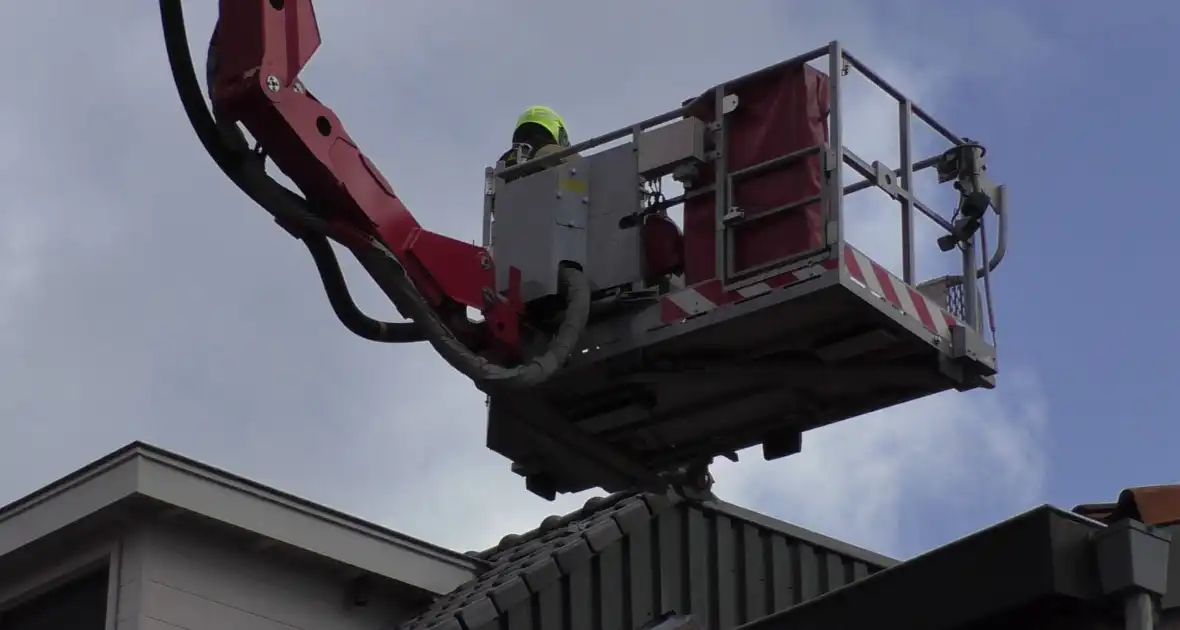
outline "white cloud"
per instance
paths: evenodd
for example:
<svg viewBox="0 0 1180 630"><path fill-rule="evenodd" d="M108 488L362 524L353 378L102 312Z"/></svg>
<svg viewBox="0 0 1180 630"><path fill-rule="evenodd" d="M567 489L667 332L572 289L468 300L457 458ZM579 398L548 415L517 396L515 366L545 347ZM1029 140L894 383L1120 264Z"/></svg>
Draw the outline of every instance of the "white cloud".
<svg viewBox="0 0 1180 630"><path fill-rule="evenodd" d="M787 520L817 528L831 536L887 554L906 555L926 548L930 543L909 538L904 528L921 526L925 520L940 521L945 533L964 534L984 524L971 521L978 516L998 520L1039 502L1046 472L1040 440L1049 414L1033 376L1015 371L1006 375L1003 394L942 394L806 433L803 453L778 462L763 462L753 450L738 464L724 462L716 467L717 493L724 498L736 497ZM970 518L958 521L955 514L970 510Z"/></svg>
<svg viewBox="0 0 1180 630"><path fill-rule="evenodd" d="M27 86L0 106L0 114L22 123L0 154L3 184L0 292L6 297L0 337L5 439L0 445L0 494L13 497L131 439L144 439L446 545L475 549L580 504L585 496L563 498L552 506L528 494L505 460L483 449L483 398L426 347L385 347L351 338L332 318L306 255L216 172L190 133L170 83L158 23L141 3L125 1L87 8L48 0L0 9L0 37L9 52L0 68L7 84ZM893 15L855 14L848 7L754 0L727 9L703 0L684 0L674 7L616 0L580 5L521 0L477 3L441 0L411 7L375 0L317 4L325 45L307 73L308 84L339 114L426 227L461 239L478 239L482 168L499 154L518 109L537 101L560 108L580 138L666 111L710 85L839 37L862 59L937 113L962 70L956 57L928 58L896 30L921 3ZM1009 370L998 393L945 395L811 433L804 453L779 462L718 467L723 497L884 550L898 548L900 532L880 526L907 510L928 511L972 488L981 500L1003 506L1031 501L1045 472L1036 433L1046 414L1038 392ZM894 115L890 106L857 97L848 100L848 145L863 157L895 163ZM882 262L896 268L895 214L883 204L849 203L850 240ZM188 3L192 41L201 58L215 3ZM358 281L358 301L377 314L391 310L370 285ZM921 270L932 275L940 262L927 256ZM991 81L1005 70L993 64L986 73ZM47 31L63 48L45 48ZM68 7L72 22L58 23Z"/></svg>

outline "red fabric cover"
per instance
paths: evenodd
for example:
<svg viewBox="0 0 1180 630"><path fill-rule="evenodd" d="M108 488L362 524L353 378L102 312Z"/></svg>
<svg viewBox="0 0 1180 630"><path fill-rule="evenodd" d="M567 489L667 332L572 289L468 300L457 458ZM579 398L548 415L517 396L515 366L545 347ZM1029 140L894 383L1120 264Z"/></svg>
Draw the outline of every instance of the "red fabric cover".
<svg viewBox="0 0 1180 630"><path fill-rule="evenodd" d="M738 108L729 114L728 165L731 172L828 141L828 75L808 66L794 66L729 85L728 93L738 95ZM734 228L735 273L788 256L819 248L823 242L821 204L815 202ZM734 203L749 217L819 194L822 180L822 163L819 153L753 177L740 179L734 187ZM706 194L688 201L684 208L684 259L686 284L691 285L716 277L714 195ZM712 98L705 98L695 116L708 122L713 120ZM706 168L693 187L700 187L713 183L713 169Z"/></svg>

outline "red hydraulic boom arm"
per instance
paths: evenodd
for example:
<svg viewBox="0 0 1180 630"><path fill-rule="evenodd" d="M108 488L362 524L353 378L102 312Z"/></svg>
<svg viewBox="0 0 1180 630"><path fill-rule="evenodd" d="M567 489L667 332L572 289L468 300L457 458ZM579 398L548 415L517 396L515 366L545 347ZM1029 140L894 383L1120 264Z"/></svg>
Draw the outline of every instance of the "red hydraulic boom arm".
<svg viewBox="0 0 1180 630"><path fill-rule="evenodd" d="M336 114L304 87L297 77L321 43L311 0L219 0L220 18L212 44L216 56L210 88L214 111L220 120L241 123L257 141L260 148L302 191L314 212L327 223L327 235L354 251L378 246L402 265L406 276L434 312L451 325L461 319L468 328L465 343L492 347L500 357L514 357L520 348L519 314L523 311L515 285L502 293L496 286L494 262L486 249L423 229L387 181L347 133ZM467 323L465 306L480 310L485 318L482 326Z"/></svg>
<svg viewBox="0 0 1180 630"><path fill-rule="evenodd" d="M485 192L485 222L500 207L495 252L425 230L344 129L338 117L299 82L299 75L321 43L311 0L219 0L219 20L209 48L207 76L212 112L195 74L184 27L182 0L159 0L169 61L184 110L205 149L230 180L309 248L335 314L350 331L369 340L391 343L425 341L488 395L487 446L511 459L531 490L543 497L595 487L663 492L670 484L697 496L710 485L707 466L714 459L761 443L768 460L798 451L804 431L940 392L994 385L994 345L977 328L982 306L973 280L986 279L1004 251L1003 188L985 179L982 147L947 132L846 54L839 42L711 88L675 110L565 149L588 163L509 180L501 169L505 195L496 196L495 178ZM920 284L892 275L844 241L841 230L843 196L873 185L908 203L954 235L945 248L963 250L963 274ZM854 67L900 102L904 139L910 118L923 119L955 145L941 156L916 162L902 149L903 169L885 179L882 162L868 163L843 147L839 103L841 68ZM365 316L351 300L333 249L331 240L347 247L409 322L383 322ZM961 224L952 224L916 200L904 172L933 166L960 191ZM639 198L640 185L670 173L685 180L685 231L644 230L673 200ZM1000 216L1001 246L981 270L971 237L989 206ZM588 186L599 164L604 194L562 196L563 186ZM289 190L266 173L266 160L273 161L300 189ZM845 187L840 164L851 165L866 181ZM952 280L962 285L963 316L952 313ZM632 145L591 151L631 132ZM826 53L830 63L826 74L805 64ZM584 226L560 221L596 213ZM471 307L484 313L480 323L466 318ZM592 288L599 296L591 323ZM243 127L259 144L251 149ZM731 213L746 218L730 225Z"/></svg>

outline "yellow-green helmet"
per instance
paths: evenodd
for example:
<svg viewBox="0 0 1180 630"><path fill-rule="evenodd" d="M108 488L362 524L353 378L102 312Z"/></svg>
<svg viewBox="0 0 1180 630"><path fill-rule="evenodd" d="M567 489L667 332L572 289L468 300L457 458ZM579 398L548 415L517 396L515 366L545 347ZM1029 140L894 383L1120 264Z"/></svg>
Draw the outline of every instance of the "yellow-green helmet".
<svg viewBox="0 0 1180 630"><path fill-rule="evenodd" d="M523 125L531 123L538 125L549 132L553 141L564 147L569 147L569 140L564 119L551 107L538 105L529 107L519 117L515 129L520 129Z"/></svg>

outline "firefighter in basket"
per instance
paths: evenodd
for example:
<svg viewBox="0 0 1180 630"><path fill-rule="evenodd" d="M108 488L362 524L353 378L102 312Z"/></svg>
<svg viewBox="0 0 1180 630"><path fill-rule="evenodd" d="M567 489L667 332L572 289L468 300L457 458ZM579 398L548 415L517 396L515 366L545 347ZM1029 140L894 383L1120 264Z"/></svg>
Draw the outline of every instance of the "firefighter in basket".
<svg viewBox="0 0 1180 630"><path fill-rule="evenodd" d="M570 142L565 123L562 117L549 106L532 106L525 110L519 117L512 136L512 147L499 158L507 168L530 160L539 159L570 147Z"/></svg>

